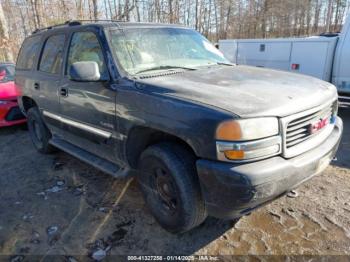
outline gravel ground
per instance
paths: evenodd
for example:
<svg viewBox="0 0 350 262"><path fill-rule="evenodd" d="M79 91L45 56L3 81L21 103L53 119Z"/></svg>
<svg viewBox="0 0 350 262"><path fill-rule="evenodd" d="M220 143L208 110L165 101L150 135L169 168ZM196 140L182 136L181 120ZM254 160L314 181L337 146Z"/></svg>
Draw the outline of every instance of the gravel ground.
<svg viewBox="0 0 350 262"><path fill-rule="evenodd" d="M105 254L120 255L152 254L215 255L300 255L350 255L350 110L340 112L345 124L343 139L335 161L320 175L298 188L299 197L295 198L283 197L243 218L236 223L210 219L198 228L182 235L173 235L163 230L155 221L147 209L135 182L128 180L116 180L62 152L51 155L44 155L37 153L32 145L27 132L23 127L0 128L0 254L10 256L17 255L19 260L29 255L37 255L48 257L53 254L64 259L86 255L102 258Z"/></svg>

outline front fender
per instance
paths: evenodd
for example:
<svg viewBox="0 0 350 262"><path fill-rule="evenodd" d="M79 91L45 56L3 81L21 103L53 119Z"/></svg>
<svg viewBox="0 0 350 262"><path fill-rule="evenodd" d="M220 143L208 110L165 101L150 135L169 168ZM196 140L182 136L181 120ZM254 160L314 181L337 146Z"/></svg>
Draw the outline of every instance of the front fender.
<svg viewBox="0 0 350 262"><path fill-rule="evenodd" d="M119 131L127 138L131 130L136 126L141 126L161 131L177 137L186 142L191 147L198 157L210 159L216 158L215 139L214 139L216 127L220 122L233 117L231 114L210 108L198 103L186 101L173 97L164 94L143 92L143 90L133 89L124 89L118 91L116 110Z"/></svg>

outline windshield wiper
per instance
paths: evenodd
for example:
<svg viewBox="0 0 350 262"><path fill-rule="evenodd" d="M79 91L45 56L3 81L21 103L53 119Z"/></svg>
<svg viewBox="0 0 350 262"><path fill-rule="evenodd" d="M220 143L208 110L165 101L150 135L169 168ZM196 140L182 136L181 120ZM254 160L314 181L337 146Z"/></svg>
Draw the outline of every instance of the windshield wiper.
<svg viewBox="0 0 350 262"><path fill-rule="evenodd" d="M192 70L196 70L196 68L186 67L180 66L164 65L160 65L162 66L158 66L142 70L136 72L135 74L138 74L151 71L160 70L164 70L179 69Z"/></svg>
<svg viewBox="0 0 350 262"><path fill-rule="evenodd" d="M237 64L228 63L224 62L220 62L212 61L213 62L203 66L205 67L218 66L218 65L222 66L220 65L227 66L234 66Z"/></svg>
<svg viewBox="0 0 350 262"><path fill-rule="evenodd" d="M235 64L228 63L222 62L216 62L217 65L221 65L234 66Z"/></svg>

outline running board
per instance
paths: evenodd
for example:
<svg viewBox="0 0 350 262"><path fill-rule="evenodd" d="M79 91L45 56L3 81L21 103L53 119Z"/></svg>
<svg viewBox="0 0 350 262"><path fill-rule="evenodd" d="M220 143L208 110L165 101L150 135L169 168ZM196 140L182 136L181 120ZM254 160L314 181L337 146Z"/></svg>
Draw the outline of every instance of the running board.
<svg viewBox="0 0 350 262"><path fill-rule="evenodd" d="M87 151L76 146L57 137L53 137L50 141L50 144L82 161L87 163L100 170L116 178L125 178L131 175L130 169L128 168L120 167L116 164L109 161L101 158Z"/></svg>

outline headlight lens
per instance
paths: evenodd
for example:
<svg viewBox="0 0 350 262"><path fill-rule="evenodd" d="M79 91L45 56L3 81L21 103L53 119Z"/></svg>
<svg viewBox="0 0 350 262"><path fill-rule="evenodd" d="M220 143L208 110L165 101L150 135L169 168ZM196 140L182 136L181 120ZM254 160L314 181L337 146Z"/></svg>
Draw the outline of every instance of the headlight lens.
<svg viewBox="0 0 350 262"><path fill-rule="evenodd" d="M279 133L279 128L278 119L273 117L268 117L264 118L246 119L232 120L226 121L221 123L218 127L216 131L216 139L226 141L242 141L253 140L257 139L264 138L276 135Z"/></svg>
<svg viewBox="0 0 350 262"><path fill-rule="evenodd" d="M282 140L279 134L279 124L277 118L269 117L265 118L247 119L232 120L221 123L216 130L217 148L217 155L219 160L226 161L243 161L247 160L260 159L279 154L282 149Z"/></svg>
<svg viewBox="0 0 350 262"><path fill-rule="evenodd" d="M5 105L10 102L6 100L0 100L0 105Z"/></svg>

